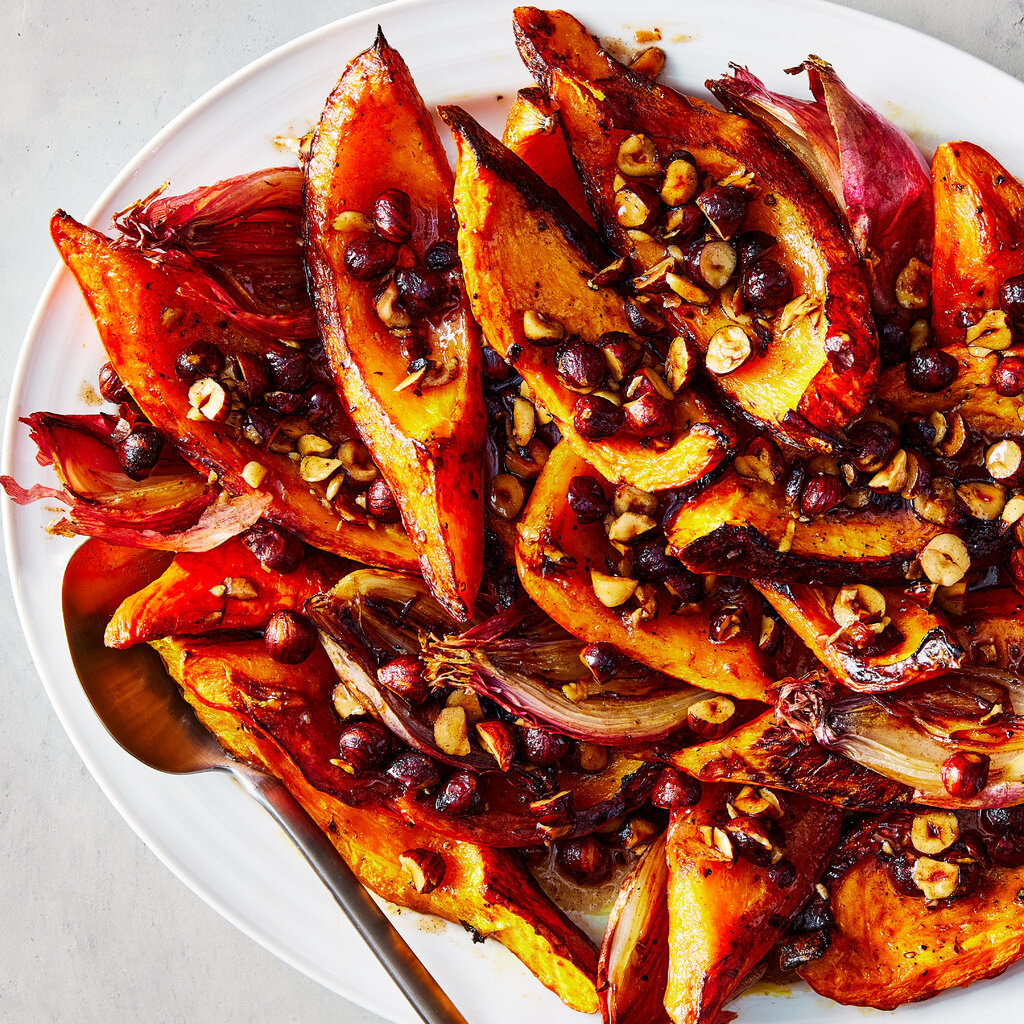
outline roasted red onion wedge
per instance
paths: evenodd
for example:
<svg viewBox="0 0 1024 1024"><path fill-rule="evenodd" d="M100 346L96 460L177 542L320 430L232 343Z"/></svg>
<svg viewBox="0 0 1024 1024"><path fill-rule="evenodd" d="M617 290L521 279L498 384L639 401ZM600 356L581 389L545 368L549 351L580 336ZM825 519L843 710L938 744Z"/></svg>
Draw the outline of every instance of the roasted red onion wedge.
<svg viewBox="0 0 1024 1024"><path fill-rule="evenodd" d="M1001 807L1024 803L1024 701L1024 686L1019 676L996 670L975 669L957 672L889 694L850 694L832 699L826 687L798 681L782 687L779 700L780 712L795 724L803 723L822 747L914 790L914 799L933 806L966 807ZM964 754L984 765L981 777L968 789L961 789L949 776L950 759Z"/></svg>
<svg viewBox="0 0 1024 1024"><path fill-rule="evenodd" d="M899 275L913 257L930 263L933 243L933 210L930 171L922 155L906 134L851 92L828 63L813 55L788 73L807 72L814 101L807 101L772 92L746 68L732 65L733 73L707 84L711 92L729 109L745 115L765 127L789 147L845 215L867 271L875 311L884 312L896 307L895 284Z"/></svg>
<svg viewBox="0 0 1024 1024"><path fill-rule="evenodd" d="M277 167L236 176L176 197L163 197L160 190L118 214L114 222L128 240L148 251L159 251L165 264L186 274L186 285L213 301L225 315L245 327L279 338L299 339L316 337L313 309L307 293L300 237L302 170L292 167Z"/></svg>
<svg viewBox="0 0 1024 1024"><path fill-rule="evenodd" d="M70 506L66 514L48 527L53 534L93 536L119 545L178 551L207 551L249 528L259 519L268 498L257 492L233 498L195 472L170 445L164 444L155 465L143 480L129 479L120 466L111 435L118 421L110 415L63 415L41 412L22 418L38 448L37 461L44 466L52 466L63 488L59 489L38 484L26 489L9 476L0 477L0 484L15 503L22 505L53 498Z"/></svg>
<svg viewBox="0 0 1024 1024"><path fill-rule="evenodd" d="M668 1024L669 1019L663 1004L668 971L668 915L667 896L668 874L664 833L650 844L624 880L610 914L601 949L598 971L598 989L603 1021L607 1024Z"/></svg>

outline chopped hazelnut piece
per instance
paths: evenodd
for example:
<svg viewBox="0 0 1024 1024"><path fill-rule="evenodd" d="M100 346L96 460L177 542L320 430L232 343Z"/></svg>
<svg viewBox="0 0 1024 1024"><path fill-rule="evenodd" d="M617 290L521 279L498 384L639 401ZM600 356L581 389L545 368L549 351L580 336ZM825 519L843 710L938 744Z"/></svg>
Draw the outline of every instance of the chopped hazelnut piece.
<svg viewBox="0 0 1024 1024"><path fill-rule="evenodd" d="M660 48L652 46L643 50L633 58L629 65L631 70L652 80L656 79L662 72L665 62L665 54Z"/></svg>
<svg viewBox="0 0 1024 1024"><path fill-rule="evenodd" d="M300 476L307 482L313 483L325 481L344 465L340 460L326 458L314 455L303 457L300 463Z"/></svg>
<svg viewBox="0 0 1024 1024"><path fill-rule="evenodd" d="M954 534L946 533L933 538L921 552L920 561L923 572L929 580L942 586L950 586L960 581L970 567L971 561L969 553L963 540Z"/></svg>
<svg viewBox="0 0 1024 1024"><path fill-rule="evenodd" d="M267 468L262 464L257 461L249 461L244 467L242 473L243 480L250 486L257 490L262 485L267 473Z"/></svg>
<svg viewBox="0 0 1024 1024"><path fill-rule="evenodd" d="M396 281L391 281L381 294L377 300L375 308L378 317L385 326L392 330L400 330L410 327L412 322L410 315L398 305L399 291Z"/></svg>
<svg viewBox="0 0 1024 1024"><path fill-rule="evenodd" d="M418 848L408 850L400 855L399 862L404 871L408 874L416 891L423 894L428 894L442 884L446 871L445 861L437 852Z"/></svg>
<svg viewBox="0 0 1024 1024"><path fill-rule="evenodd" d="M677 392L687 384L693 375L696 361L690 344L686 338L680 335L675 337L671 343L666 358L666 369L667 381L673 392Z"/></svg>
<svg viewBox="0 0 1024 1024"><path fill-rule="evenodd" d="M993 309L986 312L978 322L967 328L965 339L965 344L969 346L977 346L983 349L999 351L1009 348L1013 340L1012 328L1006 313L1001 309Z"/></svg>
<svg viewBox="0 0 1024 1024"><path fill-rule="evenodd" d="M493 757L501 771L508 771L512 764L516 753L516 739L511 727L505 723L498 720L487 720L479 722L476 726L477 738L482 749Z"/></svg>
<svg viewBox="0 0 1024 1024"><path fill-rule="evenodd" d="M708 294L681 275L669 272L665 276L665 282L674 293L684 302L695 305L707 305L711 301ZM727 331L730 328L722 328Z"/></svg>
<svg viewBox="0 0 1024 1024"><path fill-rule="evenodd" d="M896 299L904 309L922 309L928 306L931 296L931 266L913 256L899 275L896 284Z"/></svg>
<svg viewBox="0 0 1024 1024"><path fill-rule="evenodd" d="M565 330L562 324L554 318L542 313L530 310L523 314L523 331L527 339L536 343L544 345L551 345L564 338Z"/></svg>
<svg viewBox="0 0 1024 1024"><path fill-rule="evenodd" d="M231 410L231 400L225 388L215 379L207 377L194 382L190 387L188 393L188 400L193 410L197 410L201 417L213 422L219 422L226 419Z"/></svg>
<svg viewBox="0 0 1024 1024"><path fill-rule="evenodd" d="M618 149L616 160L616 166L620 172L628 177L646 177L657 173L659 166L659 160L657 148L654 143L648 136L641 134L634 134L625 138Z"/></svg>
<svg viewBox="0 0 1024 1024"><path fill-rule="evenodd" d="M347 231L368 233L374 230L374 224L370 217L360 212L353 210L346 210L337 215L332 222L332 228L336 231Z"/></svg>
<svg viewBox="0 0 1024 1024"><path fill-rule="evenodd" d="M456 688L448 696L446 700L446 707L451 708L455 707L463 710L469 725L475 725L483 720L485 716L478 695L472 691Z"/></svg>
<svg viewBox="0 0 1024 1024"><path fill-rule="evenodd" d="M312 434L308 433L300 436L296 443L296 449L301 456L313 454L320 455L324 455L333 451L334 446L330 441L325 438Z"/></svg>
<svg viewBox="0 0 1024 1024"><path fill-rule="evenodd" d="M229 577L224 580L225 592L225 596L238 600L254 600L258 595L258 591L253 581L245 577Z"/></svg>
<svg viewBox="0 0 1024 1024"><path fill-rule="evenodd" d="M928 900L937 900L947 898L953 895L959 884L959 865L926 857L920 857L915 861L912 871L912 877L914 882Z"/></svg>
<svg viewBox="0 0 1024 1024"><path fill-rule="evenodd" d="M608 533L609 540L613 542L630 543L641 535L655 528L658 524L648 516L629 511L627 511L612 521Z"/></svg>
<svg viewBox="0 0 1024 1024"><path fill-rule="evenodd" d="M911 827L911 843L918 852L927 855L933 855L941 853L957 841L960 835L959 821L955 813L948 811L932 810L914 817Z"/></svg>
<svg viewBox="0 0 1024 1024"><path fill-rule="evenodd" d="M891 494L898 494L906 487L908 480L907 463L908 459L906 450L899 449L888 463L869 480L868 485L872 490L880 491Z"/></svg>
<svg viewBox="0 0 1024 1024"><path fill-rule="evenodd" d="M591 569L591 580L593 589L599 601L607 607L612 608L622 605L632 596L638 585L638 581L634 579L613 576Z"/></svg>
<svg viewBox="0 0 1024 1024"><path fill-rule="evenodd" d="M470 755L471 749L468 737L467 718L465 709L460 706L444 707L438 714L433 727L434 739L440 749L451 756L465 756Z"/></svg>
<svg viewBox="0 0 1024 1024"><path fill-rule="evenodd" d="M833 603L832 614L837 626L844 629L859 622L880 621L886 610L886 602L883 594L873 587L863 584L847 585L840 589Z"/></svg>
<svg viewBox="0 0 1024 1024"><path fill-rule="evenodd" d="M512 412L512 438L517 446L525 447L533 436L536 426L536 411L532 403L524 398L518 397L514 400Z"/></svg>
<svg viewBox="0 0 1024 1024"><path fill-rule="evenodd" d="M627 512L633 512L652 517L658 510L660 502L657 496L641 490L629 484L621 484L616 487L613 498L613 512L618 517Z"/></svg>

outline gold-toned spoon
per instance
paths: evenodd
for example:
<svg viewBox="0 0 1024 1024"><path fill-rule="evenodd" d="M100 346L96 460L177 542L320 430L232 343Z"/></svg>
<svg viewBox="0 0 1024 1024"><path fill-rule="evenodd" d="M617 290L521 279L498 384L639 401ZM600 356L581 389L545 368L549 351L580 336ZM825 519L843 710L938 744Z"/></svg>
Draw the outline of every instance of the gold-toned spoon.
<svg viewBox="0 0 1024 1024"><path fill-rule="evenodd" d="M176 775L213 770L227 771L272 815L301 852L407 999L427 1024L466 1024L464 1018L367 892L318 826L278 779L229 757L201 724L148 644L121 651L104 647L103 632L112 612L126 596L139 590L163 571L171 557L169 553L117 547L91 538L74 553L65 571L62 592L63 615L70 652L82 687L107 731L128 753L151 768Z"/></svg>

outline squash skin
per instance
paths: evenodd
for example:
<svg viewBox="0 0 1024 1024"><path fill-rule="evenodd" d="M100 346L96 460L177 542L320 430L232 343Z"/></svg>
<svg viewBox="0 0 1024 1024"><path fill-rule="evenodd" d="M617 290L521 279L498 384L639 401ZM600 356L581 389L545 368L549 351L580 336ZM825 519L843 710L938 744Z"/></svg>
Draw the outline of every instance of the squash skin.
<svg viewBox="0 0 1024 1024"><path fill-rule="evenodd" d="M940 615L924 607L902 590L892 587L881 590L886 602L885 614L902 639L889 650L874 655L833 639L840 630L831 614L837 589L755 580L754 585L825 666L847 686L859 691L881 691L894 689L940 675L962 664L964 653L953 631Z"/></svg>
<svg viewBox="0 0 1024 1024"><path fill-rule="evenodd" d="M517 567L521 581L532 599L555 621L587 643L608 642L637 661L696 686L746 699L770 701L773 682L753 637L738 637L713 645L709 637L709 613L704 609L689 615L673 615L664 611L651 620L631 627L624 624L615 610L605 607L596 597L589 576L589 564L604 572L604 555L611 551L601 523L579 524L567 501L568 485L574 476L601 477L564 442L555 447L538 480L521 521L516 548ZM554 574L544 572L544 548L550 544L576 559L576 565Z"/></svg>
<svg viewBox="0 0 1024 1024"><path fill-rule="evenodd" d="M935 243L932 271L933 326L941 346L964 340L964 328L955 326L954 320L961 311L982 311L999 308L999 289L1005 279L1024 273L1024 247L1021 243L1021 226L1024 221L1024 188L1002 164L978 145L959 141L940 144L932 160L932 173L935 216Z"/></svg>
<svg viewBox="0 0 1024 1024"><path fill-rule="evenodd" d="M164 572L140 591L127 597L115 611L107 626L104 641L108 647L123 648L173 635L202 633L216 629L263 629L275 612L282 609L301 610L308 598L331 587L344 573L344 563L336 564L309 554L299 569L284 575L264 567L240 539L234 538L203 554L177 553ZM256 598L243 600L213 593L213 588L232 577L244 578L253 583L257 591Z"/></svg>
<svg viewBox="0 0 1024 1024"><path fill-rule="evenodd" d="M337 679L325 655L319 649L300 666L280 666L268 658L261 642L172 638L153 644L199 716L230 753L278 777L318 823L365 886L391 902L466 925L483 936L492 935L513 952L542 982L573 1009L593 1013L597 1008L595 981L597 958L593 945L544 895L517 856L444 836L424 826L406 822L375 810L351 807L313 785L290 755L286 732L278 735L253 722L246 711L256 705L273 721L273 702L328 703ZM418 893L398 865L399 854L415 847L439 852L447 864L444 882L431 893ZM322 748L323 759L333 756L337 746Z"/></svg>
<svg viewBox="0 0 1024 1024"><path fill-rule="evenodd" d="M807 323L774 340L763 358L754 358L725 377L708 376L727 404L797 446L831 451L838 433L862 412L876 385L879 366L877 345L867 290L856 253L831 207L788 151L751 122L653 82L612 59L577 20L565 12L522 7L515 11L515 31L521 57L540 85L547 90L560 117L593 210L607 240L618 253L629 256L640 273L665 256L662 243L632 240L616 221L613 183L617 150L624 137L639 131L655 141L662 159L682 145L718 180L749 169L773 204L751 202L749 226L777 236L783 263L794 279L794 294L810 296L824 313L818 324ZM663 311L670 323L704 350L715 332L730 321L713 305L707 314L685 305Z"/></svg>
<svg viewBox="0 0 1024 1024"><path fill-rule="evenodd" d="M268 500L263 516L289 530L314 547L381 567L410 570L417 564L407 537L396 527L370 528L356 506L351 521L326 508L299 474L298 465L284 454L260 449L223 424L189 419L188 386L177 378L175 361L180 350L213 338L228 351L263 352L267 340L226 323L222 314L204 299L179 294L180 278L131 248L115 246L110 240L59 210L51 219L51 234L62 258L78 284L95 321L108 358L131 395L153 425L173 443L186 460L204 475L216 471L221 485L231 494L250 494L253 490L241 474L249 461L259 462L267 471L260 488ZM165 307L184 311L176 326L165 326L160 318Z"/></svg>
<svg viewBox="0 0 1024 1024"><path fill-rule="evenodd" d="M788 887L781 887L769 878L769 868L756 865L740 856L732 861L703 841L699 827L718 826L728 819L725 805L735 796L736 786L711 786L696 809L673 815L667 838L669 930L669 971L664 1004L674 1024L716 1024L721 1010L743 979L779 938L794 915L808 899L838 840L841 813L813 800L787 795L781 797L784 813L777 823L786 839L786 858L794 865L796 877Z"/></svg>
<svg viewBox="0 0 1024 1024"><path fill-rule="evenodd" d="M409 374L397 340L376 315L374 283L354 281L345 270L342 256L357 232L333 229L334 218L349 209L370 215L375 198L385 189L397 188L409 194L414 211L412 245L420 255L437 240L455 241L456 225L451 203L452 177L440 140L403 60L379 33L375 45L352 60L329 98L313 139L304 190L304 228L307 262L320 334L350 415L395 496L423 574L440 600L462 621L469 619L481 578L483 543L482 457L486 420L482 391L479 334L463 293L453 308L429 319L430 352L437 363L457 364L454 379L435 388L394 390Z"/></svg>
<svg viewBox="0 0 1024 1024"><path fill-rule="evenodd" d="M675 429L669 449L660 451L626 430L602 441L586 441L572 426L577 395L564 386L555 371L555 349L538 346L526 339L521 318L531 309L554 317L564 325L566 334L579 334L591 342L608 330L632 334L622 297L608 287L590 288L586 281L611 260L593 231L551 187L458 107L443 107L439 113L454 132L458 150L455 202L460 224L459 248L472 309L490 344L527 382L536 398L557 421L564 439L611 482L626 482L649 492L692 483L710 472L732 451L736 434L730 423L702 395L684 389L675 396Z"/></svg>
<svg viewBox="0 0 1024 1024"><path fill-rule="evenodd" d="M867 853L837 878L826 878L836 928L824 956L798 969L798 973L816 992L843 1004L892 1009L905 1003L927 999L947 989L998 975L1024 955L1024 934L1020 927L1024 886L1024 868L994 868L984 872L979 890L971 895L930 908L922 898L904 896L895 888L889 871L873 853ZM885 827L885 819L867 824Z"/></svg>

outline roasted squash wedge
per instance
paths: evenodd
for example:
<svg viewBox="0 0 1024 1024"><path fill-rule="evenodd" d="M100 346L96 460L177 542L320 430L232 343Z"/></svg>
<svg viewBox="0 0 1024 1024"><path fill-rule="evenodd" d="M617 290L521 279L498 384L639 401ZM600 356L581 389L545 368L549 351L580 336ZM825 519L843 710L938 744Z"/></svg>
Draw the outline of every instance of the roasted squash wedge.
<svg viewBox="0 0 1024 1024"><path fill-rule="evenodd" d="M374 45L351 61L328 101L313 138L304 193L306 252L320 334L350 415L395 496L424 576L440 599L463 621L469 617L480 582L483 544L482 456L485 426L478 331L454 271L453 252L437 264L437 243L455 244L451 172L434 125L399 54L379 35ZM370 217L387 233L373 232Z"/></svg>
<svg viewBox="0 0 1024 1024"><path fill-rule="evenodd" d="M954 629L966 655L965 664L995 668L1020 673L1024 670L1024 598L1016 589L1009 587L996 587L991 589L972 592L967 595L964 611L954 619Z"/></svg>
<svg viewBox="0 0 1024 1024"><path fill-rule="evenodd" d="M736 799L737 787L708 787L700 804L691 811L674 813L667 837L669 936L669 966L664 1005L674 1024L716 1024L722 1008L746 976L783 933L789 921L808 899L838 840L841 812L818 802L786 794L777 797L780 809L765 801L773 816L743 814L731 817L727 806ZM790 863L784 874L772 871L771 861L777 852Z"/></svg>
<svg viewBox="0 0 1024 1024"><path fill-rule="evenodd" d="M205 475L215 471L222 487L232 494L248 494L256 490L267 496L264 517L286 528L314 547L375 565L408 570L417 565L409 540L398 528L375 523L372 529L364 512L341 491L328 501L325 482L312 483L302 478L300 464L281 451L266 450L249 441L231 418L208 419L189 403L190 384L178 375L175 362L182 351L215 342L223 352L262 355L268 340L232 325L210 301L183 291L181 277L129 247L115 243L58 210L51 221L51 233L60 255L76 280L91 311L110 362L132 396L152 424L177 447L186 460ZM259 478L258 487L248 481Z"/></svg>
<svg viewBox="0 0 1024 1024"><path fill-rule="evenodd" d="M685 274L682 246L692 241L704 217L687 220L695 231L674 230L665 211L693 208L689 189L667 197L661 171L682 147L696 162L699 179L693 191L725 187L730 198L745 206L739 225L716 231L727 238L740 229L764 232L775 240L768 254L788 274L793 300L769 316L741 312L732 277L719 294L684 284L653 293L670 325L706 351L723 328L747 336L745 362L708 377L727 402L796 445L827 450L842 428L862 412L878 378L877 346L867 291L854 248L829 205L790 153L753 123L649 80L614 60L576 19L564 12L523 7L515 12L516 35L520 53L535 79L550 94L605 239L642 274L669 259L676 273ZM631 182L638 182L647 218L622 214ZM650 169L630 164L628 149L650 146L644 158Z"/></svg>
<svg viewBox="0 0 1024 1024"><path fill-rule="evenodd" d="M965 329L956 322L960 313L977 314L1000 308L999 289L1007 279L1024 273L1024 245L1021 240L1021 226L1024 222L1024 186L988 152L974 144L960 141L941 144L933 156L932 171L935 218L935 241L932 272L932 324L941 345L964 341Z"/></svg>
<svg viewBox="0 0 1024 1024"><path fill-rule="evenodd" d="M747 699L770 700L771 678L756 645L756 636L740 634L715 644L710 641L709 611L705 606L688 614L672 614L670 594L663 593L655 618L635 622L619 608L608 607L597 598L590 576L591 568L605 573L607 556L619 557L609 543L601 522L580 524L567 499L570 482L577 476L601 478L566 442L554 449L534 488L519 529L516 551L518 574L529 595L555 621L587 643L607 642L644 664L693 685Z"/></svg>
<svg viewBox="0 0 1024 1024"><path fill-rule="evenodd" d="M440 114L455 133L458 151L455 202L460 224L459 249L473 310L493 348L523 376L538 401L552 414L569 444L611 482L624 481L649 492L693 483L715 468L730 451L736 434L726 419L701 396L683 387L671 405L673 422L664 445L624 427L602 440L586 440L573 423L579 395L567 387L556 371L556 348L527 338L527 322L537 316L557 322L560 336L578 335L592 344L609 331L631 336L623 298L610 287L592 287L587 283L609 261L592 229L523 162L458 107L444 107Z"/></svg>
<svg viewBox="0 0 1024 1024"><path fill-rule="evenodd" d="M926 899L924 890L914 896L895 884L892 869L901 863L905 887L914 890L909 878L918 864L925 868L921 876L926 885L937 861L919 856L908 838L909 818L872 820L844 841L826 878L835 926L828 949L821 958L802 966L797 973L819 993L841 1003L891 1010L907 1002L927 999L945 990L999 974L1024 955L1024 934L1020 927L1024 894L1024 867L983 869L967 852L940 851L938 872L974 872L973 890L959 898Z"/></svg>
<svg viewBox="0 0 1024 1024"><path fill-rule="evenodd" d="M665 530L673 553L694 572L721 572L745 578L762 577L783 583L818 582L841 585L851 582L903 582L919 554L932 538L946 532L945 528L921 519L909 508L887 513L843 509L804 521L790 510L782 487L748 479L731 470L688 502L684 502L666 519Z"/></svg>
<svg viewBox="0 0 1024 1024"><path fill-rule="evenodd" d="M164 572L146 587L125 599L114 613L106 629L105 642L108 647L120 648L169 636L202 633L215 629L262 629L277 610L300 609L308 598L333 586L344 573L344 563L335 564L310 555L298 569L286 575L265 568L240 539L231 539L207 553L178 553Z"/></svg>
<svg viewBox="0 0 1024 1024"><path fill-rule="evenodd" d="M267 656L260 641L223 641L179 638L159 642L155 646L204 725L212 731L230 753L277 776L318 823L364 884L390 902L461 923L482 936L494 936L570 1007L587 1013L597 1010L596 952L590 942L546 897L515 855L447 838L423 826L411 824L371 809L351 807L316 787L290 755L287 729L276 735L254 723L248 711L259 704L263 715L273 718L275 705L321 703L328 706L336 677L324 653L319 650L300 666L280 666ZM403 852L420 849L438 854L446 865L443 880L432 892L419 893L398 862ZM321 755L325 763L337 752L335 746L323 745Z"/></svg>
<svg viewBox="0 0 1024 1024"><path fill-rule="evenodd" d="M531 87L519 90L507 117L501 141L503 145L525 162L547 184L557 191L576 212L589 223L593 222L586 198L560 128L560 123L547 95L539 88Z"/></svg>
<svg viewBox="0 0 1024 1024"><path fill-rule="evenodd" d="M954 632L939 614L928 609L900 588L888 587L873 593L881 594L883 607L870 613L880 632L873 636L860 638L855 634L857 610L849 610L841 626L836 620L837 599L848 606L860 604L856 588L822 587L757 580L754 585L825 666L845 684L854 690L873 691L893 689L934 677L962 663L964 654Z"/></svg>

